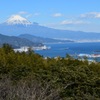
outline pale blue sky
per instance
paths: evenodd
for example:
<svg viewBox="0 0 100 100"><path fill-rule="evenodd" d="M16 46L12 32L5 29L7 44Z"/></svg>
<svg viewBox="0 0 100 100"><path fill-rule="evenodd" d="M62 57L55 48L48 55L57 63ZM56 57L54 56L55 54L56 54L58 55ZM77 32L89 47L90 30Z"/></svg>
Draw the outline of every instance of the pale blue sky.
<svg viewBox="0 0 100 100"><path fill-rule="evenodd" d="M100 32L100 0L1 0L0 3L0 23L4 22L4 21L12 15L17 14L21 15L21 16L25 17L32 22L37 22L41 25L45 25L46 26L55 28L60 29L77 30L81 31L85 31Z"/></svg>

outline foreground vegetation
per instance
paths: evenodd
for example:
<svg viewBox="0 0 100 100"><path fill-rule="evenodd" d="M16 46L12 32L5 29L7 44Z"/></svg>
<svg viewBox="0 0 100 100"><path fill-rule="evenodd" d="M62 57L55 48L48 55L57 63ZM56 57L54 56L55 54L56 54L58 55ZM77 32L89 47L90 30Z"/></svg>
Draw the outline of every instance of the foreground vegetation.
<svg viewBox="0 0 100 100"><path fill-rule="evenodd" d="M9 45L5 44L4 44L2 48L0 48L0 100L100 100L100 64L98 63L90 63L86 60L84 61L80 61L76 59L71 58L70 56L66 56L66 58L61 58L59 57L55 59L56 58L49 58L45 59L41 56L37 54L36 54L30 50L27 53L23 52L22 53L18 52L15 53L11 47Z"/></svg>

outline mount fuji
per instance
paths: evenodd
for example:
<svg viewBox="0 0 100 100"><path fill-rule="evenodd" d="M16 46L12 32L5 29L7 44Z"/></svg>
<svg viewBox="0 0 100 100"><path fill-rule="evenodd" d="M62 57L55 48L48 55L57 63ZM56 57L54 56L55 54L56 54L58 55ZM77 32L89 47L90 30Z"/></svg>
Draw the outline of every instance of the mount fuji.
<svg viewBox="0 0 100 100"><path fill-rule="evenodd" d="M30 25L32 24L32 23L26 19L18 15L12 15L5 23L9 25L27 25L25 26Z"/></svg>
<svg viewBox="0 0 100 100"><path fill-rule="evenodd" d="M33 23L29 21L25 18L21 17L23 16L18 15L14 15L12 16L3 23L0 24L0 33L5 35L14 36L18 36L22 34L27 34L41 37L46 38L54 38L74 40L98 40L100 39L100 35L99 33L87 32L77 31L63 30L50 28L43 26L42 26L35 22Z"/></svg>

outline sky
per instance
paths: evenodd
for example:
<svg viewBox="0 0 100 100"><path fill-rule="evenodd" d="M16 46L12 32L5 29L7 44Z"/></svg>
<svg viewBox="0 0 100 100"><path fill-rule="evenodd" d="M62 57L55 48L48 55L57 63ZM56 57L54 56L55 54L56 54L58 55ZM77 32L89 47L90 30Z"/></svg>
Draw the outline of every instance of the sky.
<svg viewBox="0 0 100 100"><path fill-rule="evenodd" d="M24 17L28 19L28 20L32 22L36 22L40 24L41 25L57 29L72 30L78 31L95 32L99 32L100 34L100 0L1 0L0 3L0 23L5 22L10 16L15 15L19 15Z"/></svg>

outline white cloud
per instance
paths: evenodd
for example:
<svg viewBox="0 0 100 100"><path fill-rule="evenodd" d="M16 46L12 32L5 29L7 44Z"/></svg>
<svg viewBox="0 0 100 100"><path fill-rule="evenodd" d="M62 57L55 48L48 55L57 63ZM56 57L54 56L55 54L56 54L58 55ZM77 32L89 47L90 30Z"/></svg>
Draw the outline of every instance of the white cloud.
<svg viewBox="0 0 100 100"><path fill-rule="evenodd" d="M28 18L35 16L39 16L41 14L39 13L32 13L34 14L30 13L29 13L25 11L21 11L16 14L20 15L24 15L27 19Z"/></svg>
<svg viewBox="0 0 100 100"><path fill-rule="evenodd" d="M64 25L72 25L85 24L89 24L89 22L87 22L79 20L74 20L76 21L72 20L65 20L63 21L59 24Z"/></svg>
<svg viewBox="0 0 100 100"><path fill-rule="evenodd" d="M28 13L24 11L20 11L18 14L23 15Z"/></svg>
<svg viewBox="0 0 100 100"><path fill-rule="evenodd" d="M59 17L64 16L60 13L56 13L51 16L55 17Z"/></svg>
<svg viewBox="0 0 100 100"><path fill-rule="evenodd" d="M82 14L81 13L81 17L84 18L100 18L100 12L88 12L90 13Z"/></svg>
<svg viewBox="0 0 100 100"><path fill-rule="evenodd" d="M39 13L34 13L33 15L35 16L39 16L41 14Z"/></svg>
<svg viewBox="0 0 100 100"><path fill-rule="evenodd" d="M32 14L28 14L27 13L26 18L28 18L32 17Z"/></svg>
<svg viewBox="0 0 100 100"><path fill-rule="evenodd" d="M39 13L35 13L33 14L27 14L26 17L27 18L38 16L41 14Z"/></svg>

